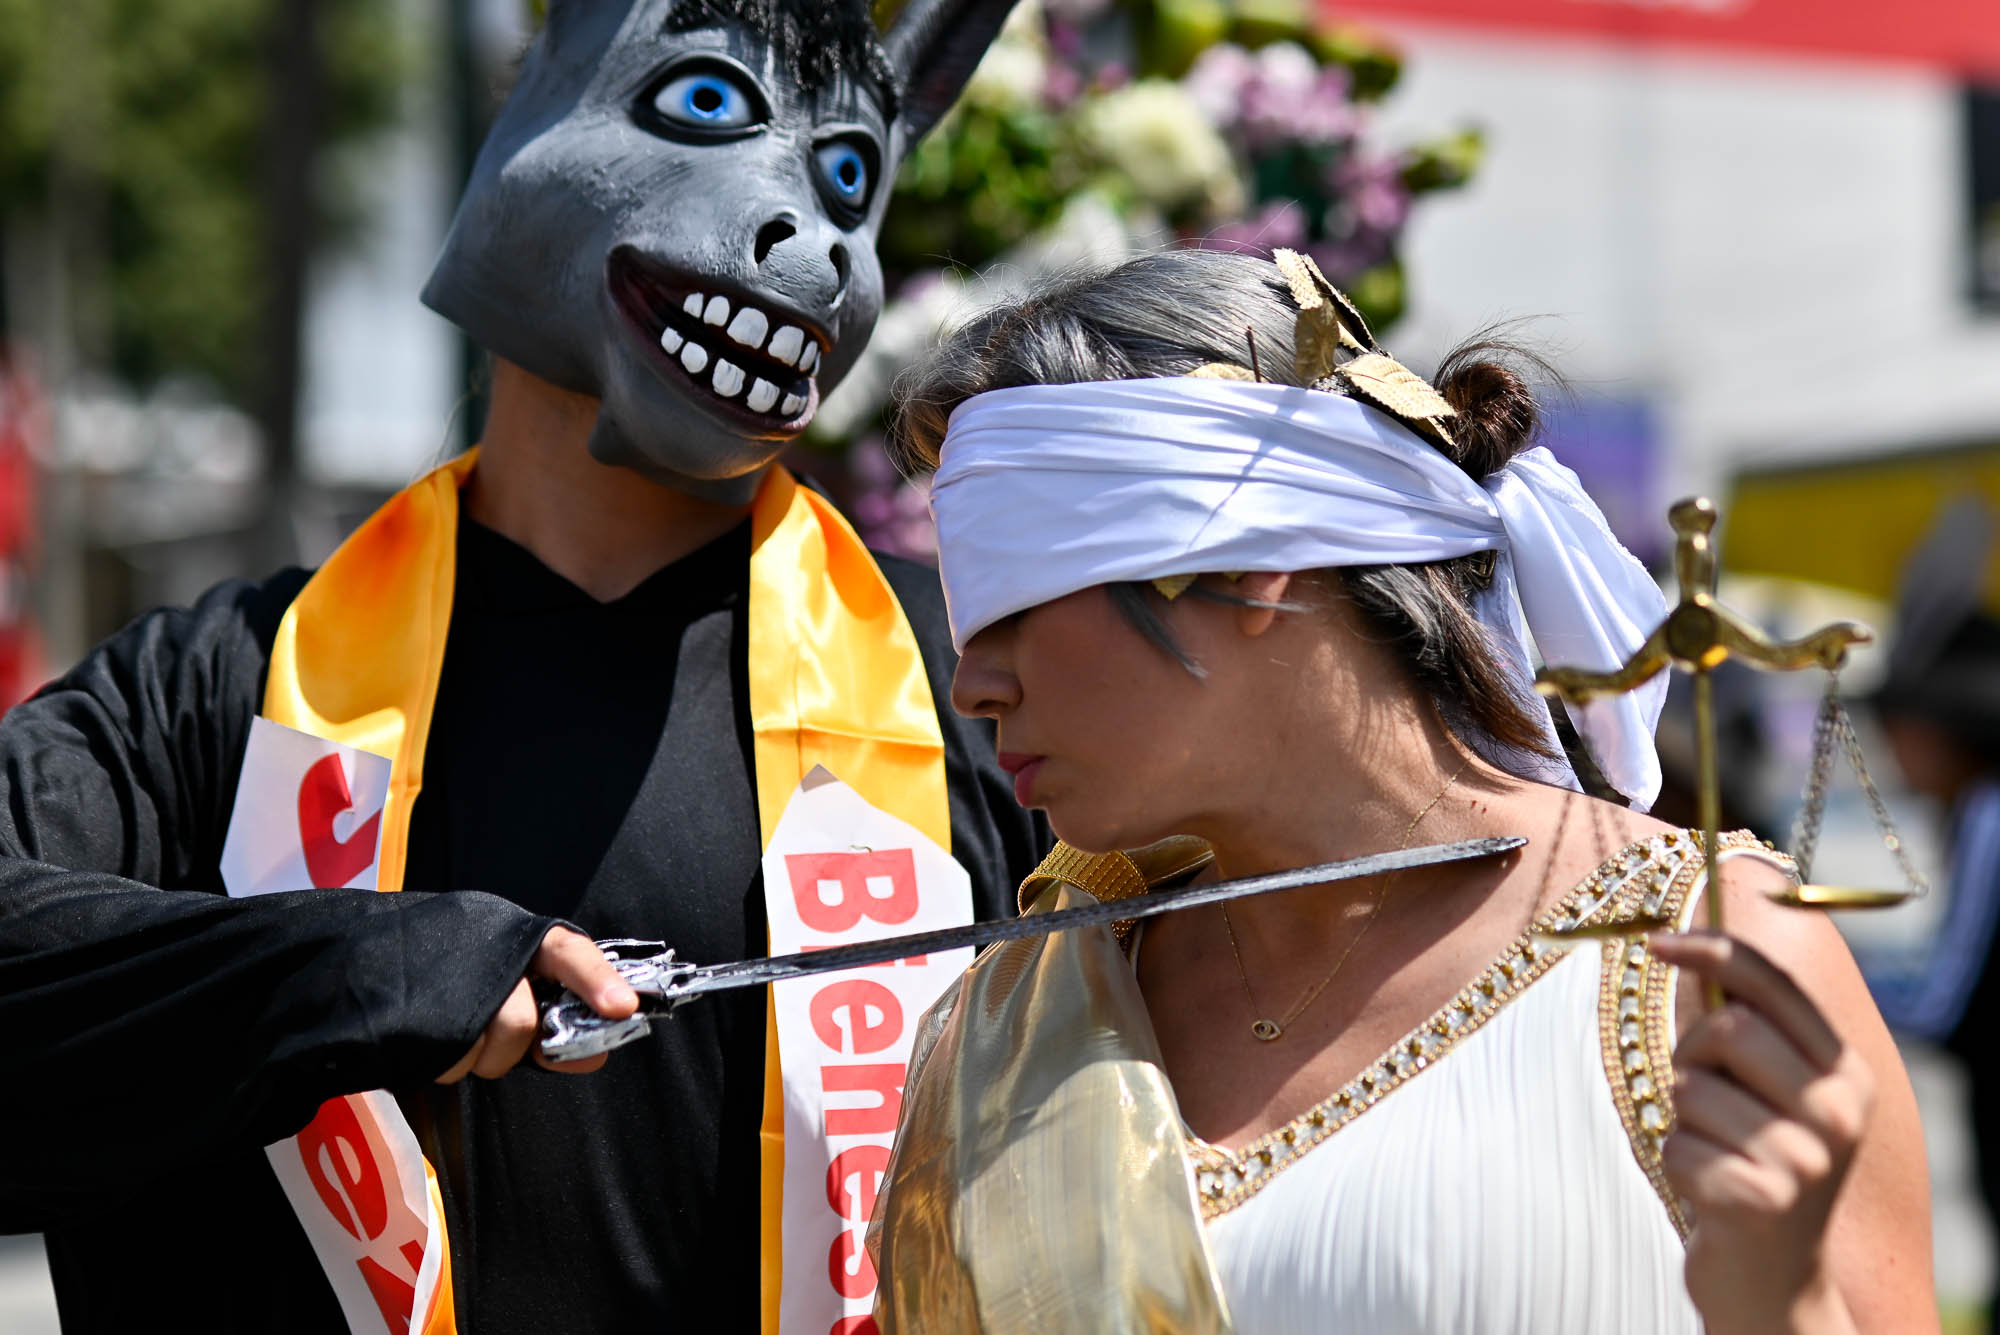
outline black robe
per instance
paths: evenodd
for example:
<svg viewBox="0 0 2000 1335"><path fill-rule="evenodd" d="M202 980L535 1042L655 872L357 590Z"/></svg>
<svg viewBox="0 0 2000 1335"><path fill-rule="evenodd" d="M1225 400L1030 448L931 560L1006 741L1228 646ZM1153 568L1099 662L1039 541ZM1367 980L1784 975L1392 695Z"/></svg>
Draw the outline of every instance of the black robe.
<svg viewBox="0 0 2000 1335"><path fill-rule="evenodd" d="M252 717L260 710L272 637L305 574L219 586L193 607L145 615L0 724L0 1231L44 1230L65 1330L344 1331L337 1306L260 1146L298 1131L325 1097L379 1086L395 1092L439 1173L450 1231L461 1333L756 1327L765 1002L761 989L704 998L590 1077L521 1069L499 1081L432 1082L467 1050L558 917L593 935L663 938L699 962L763 954L765 935L746 685L747 524L659 573L622 599L601 605L496 533L461 524L458 587L402 894L314 891L225 899L217 867ZM950 651L934 572L882 560L924 651L946 743L953 852L972 874L976 915L1000 915L1047 841L993 762L990 729L949 711Z"/></svg>

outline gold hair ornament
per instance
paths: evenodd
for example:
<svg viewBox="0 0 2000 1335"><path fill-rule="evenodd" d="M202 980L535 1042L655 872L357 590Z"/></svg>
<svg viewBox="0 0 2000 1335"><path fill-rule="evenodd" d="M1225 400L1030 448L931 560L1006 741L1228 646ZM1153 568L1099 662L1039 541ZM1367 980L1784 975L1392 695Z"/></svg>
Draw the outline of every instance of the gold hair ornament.
<svg viewBox="0 0 2000 1335"><path fill-rule="evenodd" d="M1363 316L1353 302L1327 279L1311 257L1283 247L1272 255L1296 305L1294 370L1301 384L1346 395L1384 412L1433 444L1448 447L1453 443L1445 422L1457 414L1437 390L1378 346ZM1261 381L1257 371L1234 363L1208 363L1188 373L1191 377L1243 382ZM1187 574L1155 578L1152 585L1170 602L1185 592L1199 576ZM1255 336L1246 330L1251 361L1256 362Z"/></svg>

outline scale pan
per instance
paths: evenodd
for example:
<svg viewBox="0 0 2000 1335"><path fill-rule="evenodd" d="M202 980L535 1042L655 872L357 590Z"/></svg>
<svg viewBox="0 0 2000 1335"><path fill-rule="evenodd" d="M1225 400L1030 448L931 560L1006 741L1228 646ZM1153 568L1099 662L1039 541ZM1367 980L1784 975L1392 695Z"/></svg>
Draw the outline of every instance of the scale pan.
<svg viewBox="0 0 2000 1335"><path fill-rule="evenodd" d="M1902 904L1915 897L1915 892L1908 889L1886 890L1807 883L1786 890L1770 892L1768 899L1786 906L1827 910L1852 910L1889 908Z"/></svg>

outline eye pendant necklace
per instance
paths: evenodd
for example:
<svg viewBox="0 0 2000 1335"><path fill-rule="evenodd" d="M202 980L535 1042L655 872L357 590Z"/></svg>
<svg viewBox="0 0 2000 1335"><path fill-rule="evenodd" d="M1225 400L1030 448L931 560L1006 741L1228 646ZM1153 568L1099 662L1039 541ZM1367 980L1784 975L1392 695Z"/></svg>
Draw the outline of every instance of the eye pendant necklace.
<svg viewBox="0 0 2000 1335"><path fill-rule="evenodd" d="M1262 1015L1250 983L1226 904L1220 906L1231 949L1253 1020L1250 1029L1253 1037L1263 1043L1274 1042L1283 1036L1287 1029L1317 998L1338 974L1378 916L1394 878L1393 872L1376 896L1365 920L1326 974L1280 1019L1274 1020ZM1417 826L1442 800L1462 775L1469 763L1467 759L1437 793L1411 820L1402 835L1399 851L1407 848Z"/></svg>

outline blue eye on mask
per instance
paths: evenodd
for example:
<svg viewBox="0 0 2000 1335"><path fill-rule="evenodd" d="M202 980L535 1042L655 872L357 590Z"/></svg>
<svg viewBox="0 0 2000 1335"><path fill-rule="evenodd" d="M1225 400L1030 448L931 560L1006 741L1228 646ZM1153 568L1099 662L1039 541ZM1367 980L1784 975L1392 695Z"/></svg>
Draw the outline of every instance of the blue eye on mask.
<svg viewBox="0 0 2000 1335"><path fill-rule="evenodd" d="M763 120L757 99L735 81L713 70L704 70L678 76L663 84L653 98L654 109L669 121L699 129L720 130L745 128Z"/></svg>
<svg viewBox="0 0 2000 1335"><path fill-rule="evenodd" d="M821 172L835 198L853 208L861 208L868 198L871 175L867 156L852 143L836 141L819 147L816 154Z"/></svg>

